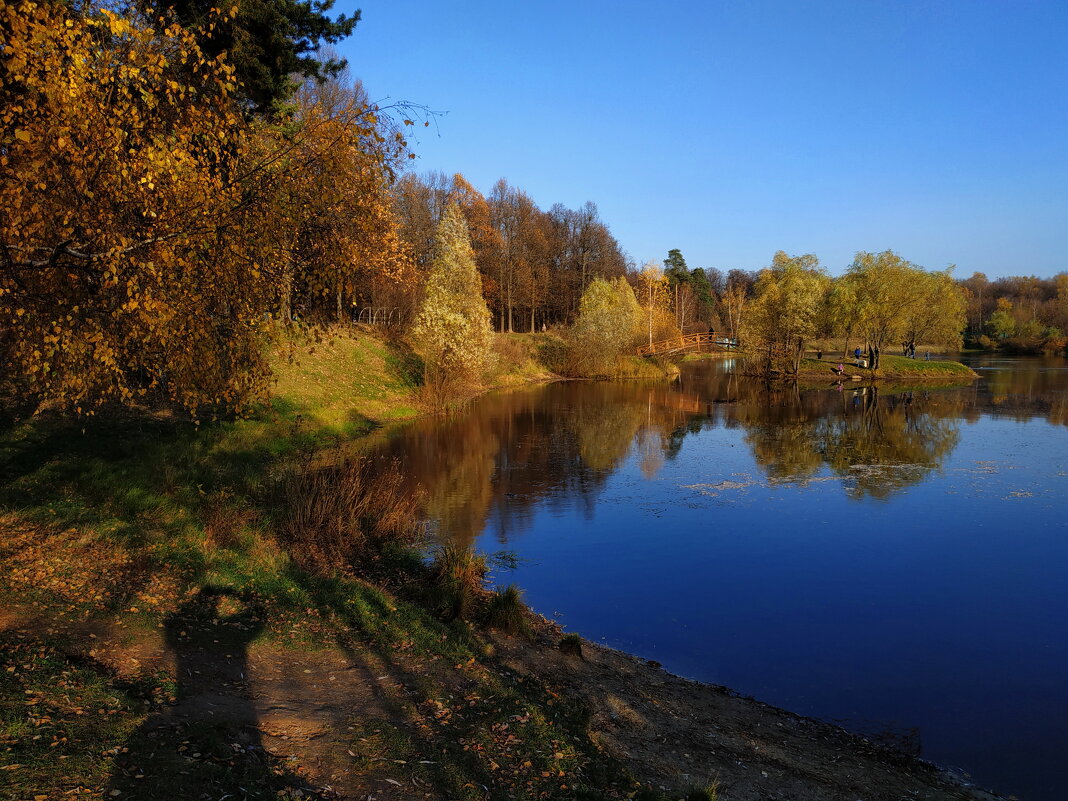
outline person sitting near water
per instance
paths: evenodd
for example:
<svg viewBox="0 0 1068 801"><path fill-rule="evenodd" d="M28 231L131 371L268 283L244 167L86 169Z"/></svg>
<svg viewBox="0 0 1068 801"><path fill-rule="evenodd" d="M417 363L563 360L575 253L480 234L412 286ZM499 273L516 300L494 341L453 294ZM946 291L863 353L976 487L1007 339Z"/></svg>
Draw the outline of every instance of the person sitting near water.
<svg viewBox="0 0 1068 801"><path fill-rule="evenodd" d="M844 374L844 368L843 364L839 363L836 367L832 368L832 372L840 376Z"/></svg>

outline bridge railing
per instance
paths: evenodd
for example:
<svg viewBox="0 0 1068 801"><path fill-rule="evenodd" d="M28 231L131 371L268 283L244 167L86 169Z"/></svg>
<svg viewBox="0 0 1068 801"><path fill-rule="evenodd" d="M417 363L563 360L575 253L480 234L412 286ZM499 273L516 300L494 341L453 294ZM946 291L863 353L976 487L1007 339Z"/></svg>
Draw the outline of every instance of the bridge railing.
<svg viewBox="0 0 1068 801"><path fill-rule="evenodd" d="M639 355L648 356L661 355L691 350L709 349L713 346L720 346L728 349L737 347L737 340L725 337L720 337L706 332L704 333L682 335L650 344L639 346L637 351Z"/></svg>
<svg viewBox="0 0 1068 801"><path fill-rule="evenodd" d="M401 311L399 308L385 307L360 307L354 310L353 318L355 322L373 325L390 325L400 320Z"/></svg>

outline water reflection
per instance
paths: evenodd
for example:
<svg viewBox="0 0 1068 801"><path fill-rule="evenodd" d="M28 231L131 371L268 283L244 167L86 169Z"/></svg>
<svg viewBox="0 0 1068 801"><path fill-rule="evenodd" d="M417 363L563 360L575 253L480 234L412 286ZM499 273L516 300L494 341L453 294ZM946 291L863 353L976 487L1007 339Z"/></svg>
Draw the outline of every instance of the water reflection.
<svg viewBox="0 0 1068 801"><path fill-rule="evenodd" d="M491 519L503 540L525 529L533 506L546 498L554 507L591 510L602 485L637 445L645 475L654 476L671 453L671 433L701 412L700 398L666 384L619 384L575 382L500 394L483 398L468 411L446 419L426 419L410 424L383 445L382 452L400 459L410 482L423 488L427 515L444 533L462 543L470 543Z"/></svg>
<svg viewBox="0 0 1068 801"><path fill-rule="evenodd" d="M490 522L503 540L524 531L533 507L544 500L555 508L591 509L606 478L634 452L643 475L650 480L680 453L688 436L721 426L744 430L746 443L770 483L804 483L829 470L850 497L886 498L935 471L959 441L959 425L983 402L994 405L1004 394L983 399L971 385L933 390L898 385L830 384L825 388L771 387L739 377L725 363L707 363L688 368L678 382L563 383L485 397L465 412L444 420L426 418L402 429L382 447L385 452L402 460L410 482L423 488L427 515L446 535L469 544ZM1033 391L1030 412L1064 412L1064 401L1051 388L1049 396ZM1018 399L1011 405L1015 414L1027 413Z"/></svg>

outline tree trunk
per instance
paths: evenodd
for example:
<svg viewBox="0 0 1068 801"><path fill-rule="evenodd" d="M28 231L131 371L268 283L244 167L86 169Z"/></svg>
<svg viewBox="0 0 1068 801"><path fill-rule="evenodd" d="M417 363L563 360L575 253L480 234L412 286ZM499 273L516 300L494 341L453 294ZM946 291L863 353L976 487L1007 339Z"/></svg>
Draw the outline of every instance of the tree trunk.
<svg viewBox="0 0 1068 801"><path fill-rule="evenodd" d="M731 339L735 338L733 317L732 308L730 287L728 286L727 296L728 314L730 334Z"/></svg>

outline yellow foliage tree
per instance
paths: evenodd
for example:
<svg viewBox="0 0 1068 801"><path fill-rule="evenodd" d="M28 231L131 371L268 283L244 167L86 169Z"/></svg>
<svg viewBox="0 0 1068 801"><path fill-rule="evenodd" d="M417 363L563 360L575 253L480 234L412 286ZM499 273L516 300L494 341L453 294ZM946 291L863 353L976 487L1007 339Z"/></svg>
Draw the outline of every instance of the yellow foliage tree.
<svg viewBox="0 0 1068 801"><path fill-rule="evenodd" d="M210 403L236 407L262 385L266 370L260 344L274 281L255 239L242 236L257 208L248 197L243 160L248 148L248 126L230 101L236 85L224 60L205 57L192 34L174 25L139 25L106 10L86 15L74 14L66 4L22 2L0 3L0 206L0 348L7 366L38 399L85 411L104 399L132 403L153 392L193 409Z"/></svg>
<svg viewBox="0 0 1068 801"><path fill-rule="evenodd" d="M11 383L34 401L86 412L102 402L180 404L190 410L238 408L261 396L269 380L267 345L298 299L309 323L338 317L344 305L418 283L391 209L390 186L396 167L407 152L404 140L360 91L331 84L302 91L292 118L277 124L248 120L236 105L233 72L222 57L210 58L199 48L197 34L161 20L123 17L106 9L75 14L67 4L18 1L0 3L0 353Z"/></svg>
<svg viewBox="0 0 1068 801"><path fill-rule="evenodd" d="M661 266L654 261L647 262L637 276L636 295L644 311L646 333L649 346L655 341L670 338L680 334L674 315L670 308L668 288L669 283Z"/></svg>
<svg viewBox="0 0 1068 801"><path fill-rule="evenodd" d="M322 84L309 82L296 94L296 113L285 127L269 129L263 134L265 151L285 154L275 165L279 220L274 227L281 240L277 246L286 253L279 309L284 318L290 320L295 306L308 321L343 318L352 304L406 305L419 282L409 247L402 241L390 186L396 168L407 153L406 142L398 131L389 131L377 107L369 103L361 86L332 81Z"/></svg>

